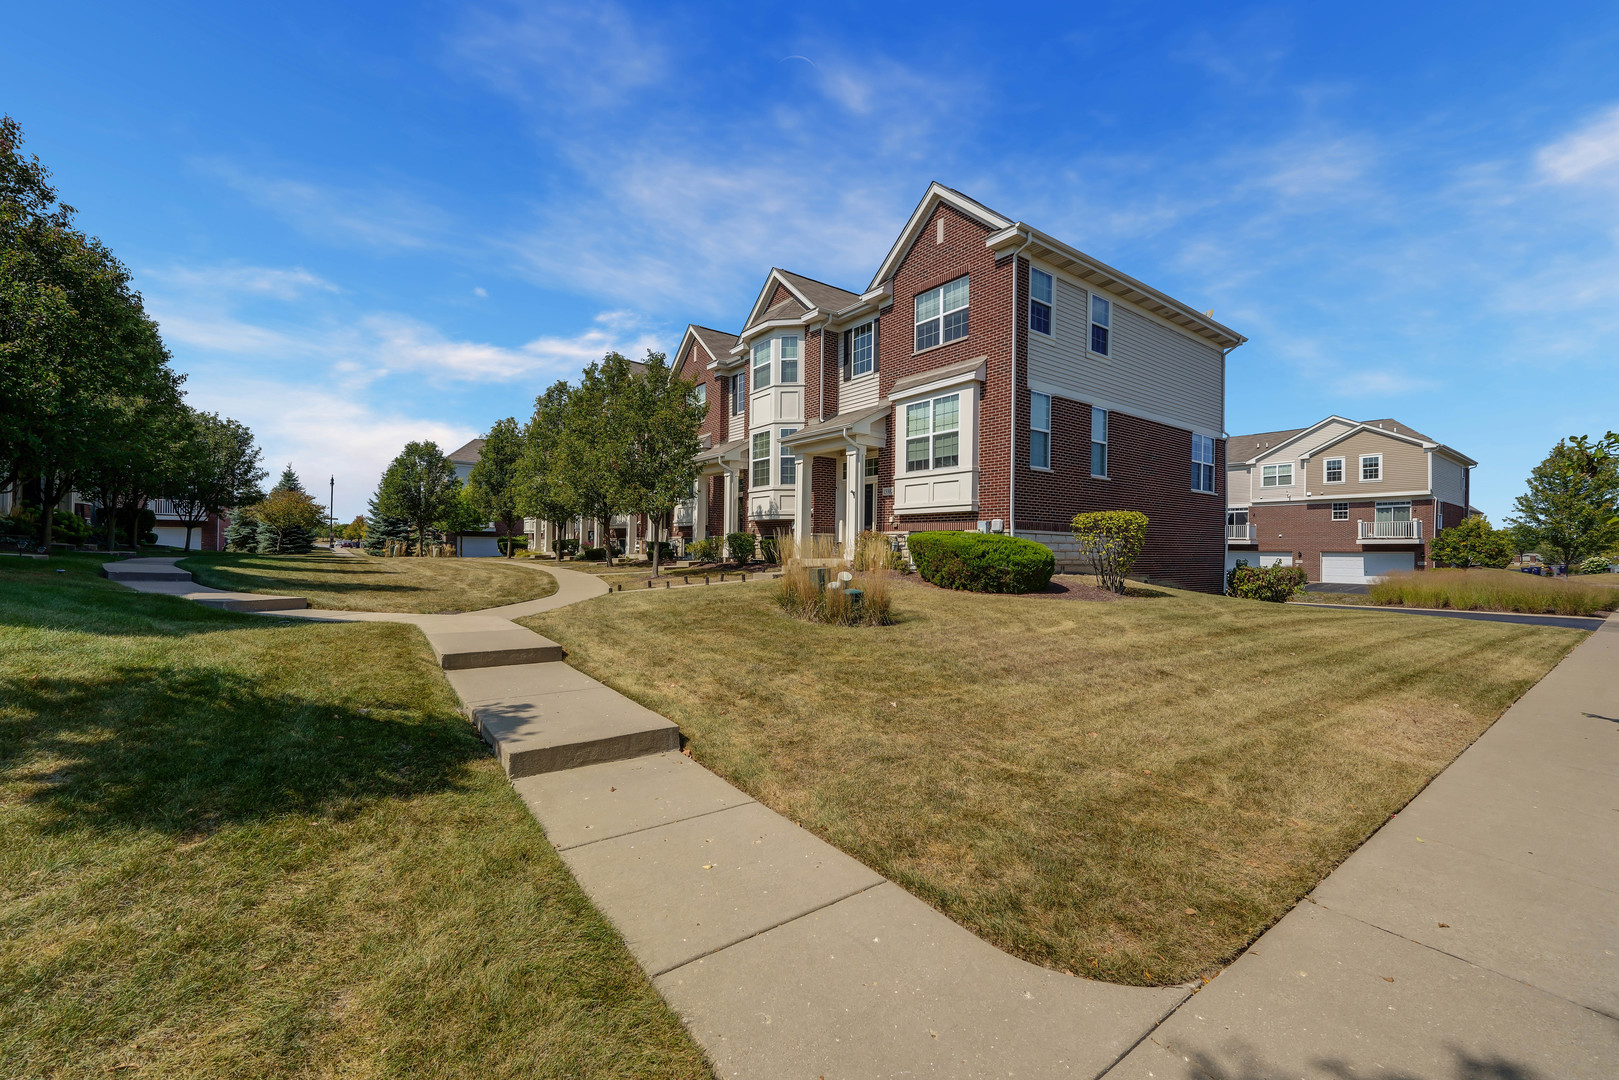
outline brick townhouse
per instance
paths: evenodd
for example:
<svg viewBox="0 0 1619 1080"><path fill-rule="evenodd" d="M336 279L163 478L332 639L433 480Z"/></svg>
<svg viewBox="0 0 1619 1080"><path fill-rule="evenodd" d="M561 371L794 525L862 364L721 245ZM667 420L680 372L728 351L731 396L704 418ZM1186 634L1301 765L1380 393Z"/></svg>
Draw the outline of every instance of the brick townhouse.
<svg viewBox="0 0 1619 1080"><path fill-rule="evenodd" d="M738 334L690 325L674 356L707 405L696 505L682 534L693 538L744 529L760 533L829 534L846 544L865 529L898 536L924 529L973 529L1023 536L1051 546L1063 566L1078 567L1068 521L1081 510L1136 509L1152 522L1137 572L1144 576L1208 591L1221 589L1225 554L1224 374L1227 353L1247 340L1217 321L1040 231L937 183L931 185L865 289L857 292L773 268Z"/></svg>

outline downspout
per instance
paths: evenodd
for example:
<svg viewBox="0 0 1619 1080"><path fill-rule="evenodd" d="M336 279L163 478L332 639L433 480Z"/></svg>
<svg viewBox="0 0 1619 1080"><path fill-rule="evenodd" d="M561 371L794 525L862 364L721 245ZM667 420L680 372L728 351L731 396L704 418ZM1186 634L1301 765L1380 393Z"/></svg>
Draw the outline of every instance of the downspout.
<svg viewBox="0 0 1619 1080"><path fill-rule="evenodd" d="M825 365L824 367L826 337L829 331L830 319L822 321L820 332L820 341L818 367L818 420L824 420L824 389L826 378Z"/></svg>
<svg viewBox="0 0 1619 1080"><path fill-rule="evenodd" d="M1006 532L1008 536L1016 536L1015 512L1016 450L1016 406L1017 392L1016 383L1017 349L1016 345L1019 316L1017 274L1016 269L1018 258L1032 242L1032 237L1024 232L1024 243L1014 252L1011 265L1012 275L1011 374L1011 396L1008 513Z"/></svg>

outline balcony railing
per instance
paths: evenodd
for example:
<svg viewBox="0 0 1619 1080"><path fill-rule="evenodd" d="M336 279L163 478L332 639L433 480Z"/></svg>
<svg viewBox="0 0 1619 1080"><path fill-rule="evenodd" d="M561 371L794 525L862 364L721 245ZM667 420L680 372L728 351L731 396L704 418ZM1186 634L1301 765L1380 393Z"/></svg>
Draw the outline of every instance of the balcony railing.
<svg viewBox="0 0 1619 1080"><path fill-rule="evenodd" d="M1257 543L1257 526L1252 524L1237 525L1228 523L1227 530L1227 541L1233 543Z"/></svg>
<svg viewBox="0 0 1619 1080"><path fill-rule="evenodd" d="M1360 540L1421 541L1421 520L1412 520L1378 520L1370 521L1362 520L1358 522Z"/></svg>

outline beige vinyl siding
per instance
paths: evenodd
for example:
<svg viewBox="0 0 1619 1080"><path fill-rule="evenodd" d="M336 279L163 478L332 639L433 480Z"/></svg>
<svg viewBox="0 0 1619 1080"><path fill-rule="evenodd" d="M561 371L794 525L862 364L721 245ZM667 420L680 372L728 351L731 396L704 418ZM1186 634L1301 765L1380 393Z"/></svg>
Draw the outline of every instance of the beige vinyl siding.
<svg viewBox="0 0 1619 1080"><path fill-rule="evenodd" d="M1442 454L1432 453L1434 496L1438 499L1465 507L1465 467Z"/></svg>
<svg viewBox="0 0 1619 1080"><path fill-rule="evenodd" d="M1274 446L1261 453L1257 460L1260 464L1293 461L1296 469L1300 457L1322 443L1342 435L1353 428L1355 424L1338 421L1331 421L1289 443L1284 447Z"/></svg>
<svg viewBox="0 0 1619 1080"><path fill-rule="evenodd" d="M1079 402L1095 403L1184 426L1209 435L1223 434L1224 359L1219 349L1199 343L1132 309L1125 301L1107 295L1112 304L1112 358L1093 357L1087 352L1090 332L1087 291L1054 273L1053 332L1050 336L1029 332L1029 382Z"/></svg>
<svg viewBox="0 0 1619 1080"><path fill-rule="evenodd" d="M1240 507L1248 505L1253 496L1252 485L1252 474L1250 468L1246 466L1228 468L1227 479L1227 505L1231 507Z"/></svg>
<svg viewBox="0 0 1619 1080"><path fill-rule="evenodd" d="M1419 491L1428 491L1427 452L1420 446L1371 431L1364 431L1313 454L1307 466L1307 489L1313 497L1345 498L1375 496L1384 493ZM1360 456L1370 454L1382 454L1382 480L1374 482L1361 482L1360 477ZM1325 484L1324 463L1328 458L1344 458L1346 481L1341 484Z"/></svg>
<svg viewBox="0 0 1619 1080"><path fill-rule="evenodd" d="M841 384L838 394L838 412L846 412L875 405L879 399L878 373L874 371Z"/></svg>

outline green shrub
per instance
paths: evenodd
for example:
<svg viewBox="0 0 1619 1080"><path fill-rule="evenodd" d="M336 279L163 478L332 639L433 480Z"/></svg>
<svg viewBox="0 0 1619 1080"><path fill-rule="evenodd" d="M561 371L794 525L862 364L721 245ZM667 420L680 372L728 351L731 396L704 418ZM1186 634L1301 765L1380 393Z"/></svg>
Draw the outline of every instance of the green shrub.
<svg viewBox="0 0 1619 1080"><path fill-rule="evenodd" d="M744 532L733 532L726 535L725 542L733 561L739 563L745 563L752 560L755 550L755 538L752 533Z"/></svg>
<svg viewBox="0 0 1619 1080"><path fill-rule="evenodd" d="M1303 568L1277 565L1262 567L1248 566L1244 560L1239 560L1237 564L1227 575L1227 596L1281 603L1286 601L1299 592L1307 582L1307 576Z"/></svg>
<svg viewBox="0 0 1619 1080"><path fill-rule="evenodd" d="M607 557L607 549L603 547L592 547L580 549L577 557L582 560L587 561L604 561Z"/></svg>
<svg viewBox="0 0 1619 1080"><path fill-rule="evenodd" d="M660 562L672 561L676 556L674 544L667 541L645 541L644 546L644 555L649 560L653 557L655 550Z"/></svg>
<svg viewBox="0 0 1619 1080"><path fill-rule="evenodd" d="M973 532L939 532L914 532L907 538L911 557L923 579L941 587L967 591L997 593L1025 593L1045 591L1055 570L1054 554L1045 546L1022 538Z"/></svg>
<svg viewBox="0 0 1619 1080"><path fill-rule="evenodd" d="M579 550L579 543L577 539L571 538L558 538L553 541L553 550L559 558L576 555Z"/></svg>
<svg viewBox="0 0 1619 1080"><path fill-rule="evenodd" d="M706 538L701 540L692 541L687 546L687 554L693 562L704 563L716 563L720 561L722 554L722 542L717 538Z"/></svg>
<svg viewBox="0 0 1619 1080"><path fill-rule="evenodd" d="M1071 529L1081 551L1089 560L1101 586L1120 594L1124 592L1125 580L1143 548L1149 524L1148 516L1136 511L1100 511L1076 514L1071 523Z"/></svg>
<svg viewBox="0 0 1619 1080"><path fill-rule="evenodd" d="M1583 574L1597 574L1610 572L1611 567L1615 561L1613 557L1606 555L1594 555L1585 560L1580 566L1579 572Z"/></svg>
<svg viewBox="0 0 1619 1080"><path fill-rule="evenodd" d="M1458 568L1480 567L1503 568L1510 564L1515 553L1509 535L1504 531L1494 530L1483 515L1473 515L1462 522L1442 530L1429 541L1430 556L1434 564Z"/></svg>

